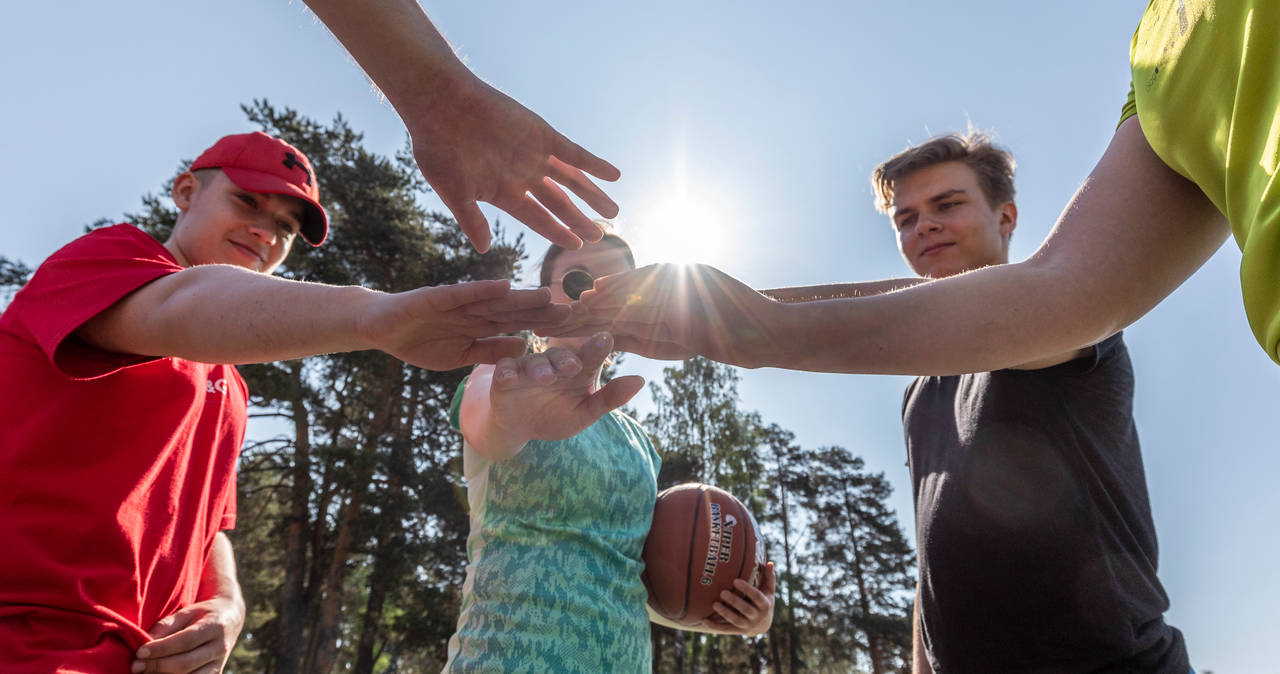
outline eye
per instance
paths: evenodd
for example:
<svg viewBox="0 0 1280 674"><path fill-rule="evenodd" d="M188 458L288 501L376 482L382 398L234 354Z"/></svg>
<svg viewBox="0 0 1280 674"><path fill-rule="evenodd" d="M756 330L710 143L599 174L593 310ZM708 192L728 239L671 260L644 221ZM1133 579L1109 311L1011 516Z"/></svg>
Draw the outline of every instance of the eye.
<svg viewBox="0 0 1280 674"><path fill-rule="evenodd" d="M281 219L276 221L277 226L286 236L293 237L298 233L298 226L287 220Z"/></svg>
<svg viewBox="0 0 1280 674"><path fill-rule="evenodd" d="M949 202L944 202L939 205L939 210L948 210L953 207L961 204L957 201L947 201Z"/></svg>
<svg viewBox="0 0 1280 674"><path fill-rule="evenodd" d="M250 207L256 207L256 200L250 195L242 193L237 193L235 196L244 204Z"/></svg>
<svg viewBox="0 0 1280 674"><path fill-rule="evenodd" d="M911 225L915 220L915 216L908 216L896 221L895 222L897 230L901 230Z"/></svg>

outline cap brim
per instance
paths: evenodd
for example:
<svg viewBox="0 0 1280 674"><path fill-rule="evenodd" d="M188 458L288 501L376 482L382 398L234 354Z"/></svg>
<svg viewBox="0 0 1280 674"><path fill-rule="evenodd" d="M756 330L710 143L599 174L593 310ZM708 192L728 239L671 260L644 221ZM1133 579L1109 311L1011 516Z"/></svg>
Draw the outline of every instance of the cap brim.
<svg viewBox="0 0 1280 674"><path fill-rule="evenodd" d="M240 168L221 167L222 172L235 184L243 189L255 192L285 195L298 198L306 204L299 233L310 246L317 247L326 240L328 232L328 218L324 208L296 185L269 173Z"/></svg>

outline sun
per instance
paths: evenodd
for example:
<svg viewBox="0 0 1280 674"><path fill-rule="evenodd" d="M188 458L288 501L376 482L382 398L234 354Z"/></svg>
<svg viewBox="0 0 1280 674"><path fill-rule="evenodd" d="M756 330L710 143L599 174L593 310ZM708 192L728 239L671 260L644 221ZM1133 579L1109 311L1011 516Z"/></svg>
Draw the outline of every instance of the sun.
<svg viewBox="0 0 1280 674"><path fill-rule="evenodd" d="M652 197L644 203L629 209L626 225L626 235L635 250L638 262L642 265L653 263L704 263L719 267L729 262L736 247L735 224L737 219L732 191L712 180L698 180L685 170L683 161L677 161L669 183L651 191Z"/></svg>

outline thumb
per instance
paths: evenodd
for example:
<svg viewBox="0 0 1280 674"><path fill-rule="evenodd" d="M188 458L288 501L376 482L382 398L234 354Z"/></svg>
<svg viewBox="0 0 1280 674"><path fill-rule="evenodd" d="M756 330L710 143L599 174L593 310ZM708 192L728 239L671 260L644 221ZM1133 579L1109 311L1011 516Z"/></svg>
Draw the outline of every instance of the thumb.
<svg viewBox="0 0 1280 674"><path fill-rule="evenodd" d="M645 382L643 377L636 375L629 375L613 379L590 396L586 402L592 418L597 419L631 400L641 389Z"/></svg>
<svg viewBox="0 0 1280 674"><path fill-rule="evenodd" d="M576 354L582 365L582 373L594 373L613 350L613 337L607 332L600 332L593 335L578 348Z"/></svg>
<svg viewBox="0 0 1280 674"><path fill-rule="evenodd" d="M196 618L196 612L186 608L163 618L155 623L148 631L149 636L154 640L165 637L180 631L190 625Z"/></svg>
<svg viewBox="0 0 1280 674"><path fill-rule="evenodd" d="M776 570L773 562L768 562L765 566L764 576L761 589L766 595L774 594L776 590Z"/></svg>
<svg viewBox="0 0 1280 674"><path fill-rule="evenodd" d="M491 240L491 234L487 220L474 200L470 200L458 202L450 200L445 205L450 210L464 235L471 241L477 252L482 254L488 251Z"/></svg>

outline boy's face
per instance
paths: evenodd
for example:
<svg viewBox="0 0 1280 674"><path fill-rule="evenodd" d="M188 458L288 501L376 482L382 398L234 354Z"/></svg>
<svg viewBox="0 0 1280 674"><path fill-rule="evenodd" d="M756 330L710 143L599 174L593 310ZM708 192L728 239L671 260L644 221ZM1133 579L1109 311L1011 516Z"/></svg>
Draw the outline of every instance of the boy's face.
<svg viewBox="0 0 1280 674"><path fill-rule="evenodd" d="M890 217L897 233L900 252L908 264L917 275L928 278L941 278L985 266L1007 263L1009 236L1016 225L1017 211L1013 201L991 208L972 169L960 162L952 161L925 167L896 180Z"/></svg>
<svg viewBox="0 0 1280 674"><path fill-rule="evenodd" d="M237 186L220 170L212 170L204 183L189 171L175 179L172 196L181 213L172 235L165 245L184 267L206 264L231 264L262 273L270 273L285 259L302 222L305 202L295 197L247 191Z"/></svg>

